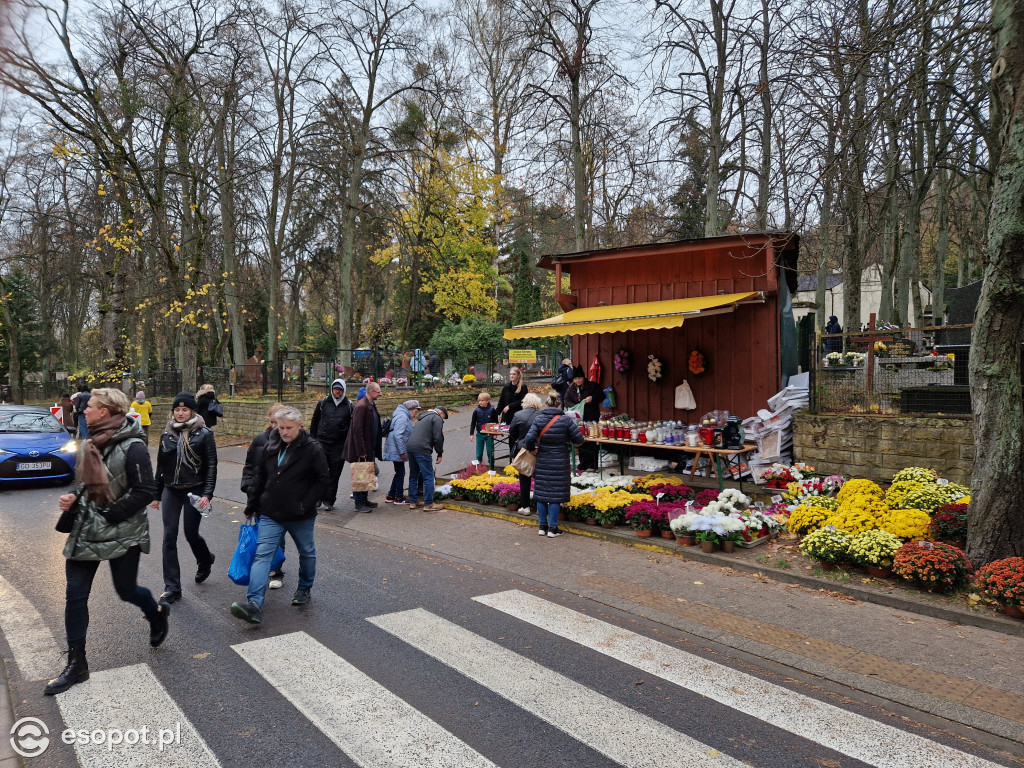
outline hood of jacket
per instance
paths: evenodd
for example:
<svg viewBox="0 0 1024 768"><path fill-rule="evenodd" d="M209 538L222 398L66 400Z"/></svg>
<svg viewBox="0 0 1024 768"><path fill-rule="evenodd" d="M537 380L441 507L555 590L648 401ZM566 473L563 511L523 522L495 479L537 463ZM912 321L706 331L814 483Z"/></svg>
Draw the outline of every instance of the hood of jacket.
<svg viewBox="0 0 1024 768"><path fill-rule="evenodd" d="M341 401L347 397L347 387L343 378L337 378L331 382L331 386L330 395L335 405L339 405ZM340 386L343 392L341 398L334 398L333 389L338 386Z"/></svg>

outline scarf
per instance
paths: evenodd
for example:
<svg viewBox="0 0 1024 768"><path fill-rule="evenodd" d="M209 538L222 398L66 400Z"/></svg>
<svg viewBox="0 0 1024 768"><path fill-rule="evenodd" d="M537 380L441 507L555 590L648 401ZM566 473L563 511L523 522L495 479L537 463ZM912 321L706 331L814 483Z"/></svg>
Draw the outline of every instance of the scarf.
<svg viewBox="0 0 1024 768"><path fill-rule="evenodd" d="M192 432L200 430L206 426L205 421L201 415L195 413L192 418L184 422L176 422L172 416L165 429L165 434L174 435L178 432L178 437L174 475L169 484L177 483L181 473L181 469L184 465L197 472L201 468L202 460L191 445L189 439Z"/></svg>
<svg viewBox="0 0 1024 768"><path fill-rule="evenodd" d="M89 427L89 437L84 444L82 460L78 465L78 480L84 484L85 492L89 500L102 507L108 507L114 500L109 488L109 476L101 454L102 450L125 423L126 417L122 414L115 414Z"/></svg>

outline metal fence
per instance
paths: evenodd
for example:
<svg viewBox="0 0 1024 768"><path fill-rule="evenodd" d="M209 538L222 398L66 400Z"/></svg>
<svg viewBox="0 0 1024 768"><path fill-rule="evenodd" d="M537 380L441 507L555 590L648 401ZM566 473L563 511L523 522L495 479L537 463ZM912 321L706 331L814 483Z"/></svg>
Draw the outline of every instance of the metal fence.
<svg viewBox="0 0 1024 768"><path fill-rule="evenodd" d="M812 344L811 359L812 393L811 411L822 414L859 414L885 416L965 417L972 413L968 372L970 353L970 325L878 329L858 332L820 335Z"/></svg>

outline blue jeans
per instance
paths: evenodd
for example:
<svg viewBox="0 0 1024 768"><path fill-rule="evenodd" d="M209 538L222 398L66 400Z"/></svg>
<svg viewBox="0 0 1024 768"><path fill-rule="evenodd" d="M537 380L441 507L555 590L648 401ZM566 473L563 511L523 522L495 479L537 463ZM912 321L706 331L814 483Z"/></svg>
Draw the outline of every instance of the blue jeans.
<svg viewBox="0 0 1024 768"><path fill-rule="evenodd" d="M314 582L316 566L316 551L314 539L315 518L283 523L279 523L263 515L259 521L256 557L250 572L250 581L247 595L247 599L262 609L268 584L271 564L278 545L283 543L285 533L290 534L299 553L298 589L311 589Z"/></svg>
<svg viewBox="0 0 1024 768"><path fill-rule="evenodd" d="M410 469L409 494L409 502L419 501L418 487L422 477L424 487L424 504L429 505L433 503L435 486L434 479L434 469L432 461L432 454L408 453Z"/></svg>
<svg viewBox="0 0 1024 768"><path fill-rule="evenodd" d="M560 509L560 503L550 503L537 501L537 505L539 524L542 527L546 527L552 529L556 528Z"/></svg>
<svg viewBox="0 0 1024 768"><path fill-rule="evenodd" d="M397 500L401 500L404 495L404 484L406 472L405 467L405 462L401 461L393 461L394 475L388 495Z"/></svg>
<svg viewBox="0 0 1024 768"><path fill-rule="evenodd" d="M89 432L86 420L85 419L84 413L79 415L78 424L78 429L79 439L84 440L88 438Z"/></svg>

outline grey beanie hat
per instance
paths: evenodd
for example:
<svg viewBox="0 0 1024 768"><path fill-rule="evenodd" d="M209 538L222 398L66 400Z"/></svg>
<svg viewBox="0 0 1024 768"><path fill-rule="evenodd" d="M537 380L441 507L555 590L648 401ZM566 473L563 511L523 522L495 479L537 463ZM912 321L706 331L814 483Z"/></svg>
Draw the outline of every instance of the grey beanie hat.
<svg viewBox="0 0 1024 768"><path fill-rule="evenodd" d="M418 400L414 399L406 400L402 404L407 410L420 409L420 405Z"/></svg>

